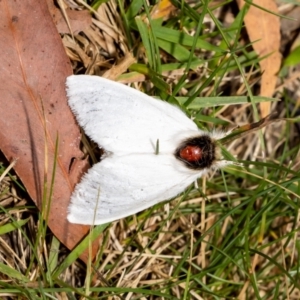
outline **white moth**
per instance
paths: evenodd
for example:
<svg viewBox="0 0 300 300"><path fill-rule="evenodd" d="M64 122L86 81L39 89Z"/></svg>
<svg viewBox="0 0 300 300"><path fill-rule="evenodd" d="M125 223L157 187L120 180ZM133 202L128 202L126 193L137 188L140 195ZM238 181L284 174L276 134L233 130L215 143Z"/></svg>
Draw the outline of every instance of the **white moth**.
<svg viewBox="0 0 300 300"><path fill-rule="evenodd" d="M73 223L96 225L113 221L136 213L165 200L175 197L196 180L210 170L222 167L230 163L222 159L216 140L222 138L227 134L215 131L210 133L198 129L195 123L190 119L177 107L162 101L154 99L139 91L119 83L96 76L80 75L72 75L66 80L68 102L79 124L90 138L105 150L104 158L87 172L76 186L71 198L68 214L68 220ZM156 154L157 142L159 140L159 152Z"/></svg>

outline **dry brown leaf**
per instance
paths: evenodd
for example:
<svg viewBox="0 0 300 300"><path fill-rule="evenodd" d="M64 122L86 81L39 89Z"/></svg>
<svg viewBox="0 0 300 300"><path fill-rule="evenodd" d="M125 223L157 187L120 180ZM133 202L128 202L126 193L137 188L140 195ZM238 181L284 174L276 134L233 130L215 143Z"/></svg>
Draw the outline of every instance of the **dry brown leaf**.
<svg viewBox="0 0 300 300"><path fill-rule="evenodd" d="M70 27L72 31L72 34L76 34L81 31L83 31L90 26L91 26L92 22L91 14L86 10L80 11L76 10L72 10L68 8L65 9L66 17L63 14L60 9L57 8L54 4L52 0L47 0L48 7L53 19L53 21L56 26L59 33L70 33Z"/></svg>
<svg viewBox="0 0 300 300"><path fill-rule="evenodd" d="M66 218L67 208L72 190L86 165L85 161L75 160L72 166L72 159L82 155L79 149L80 133L73 116L67 104L65 92L65 78L73 73L59 35L50 16L46 2L31 0L26 1L18 0L14 1L4 0L0 2L0 46L2 53L0 57L1 72L0 125L0 148L9 161L18 159L14 169L23 183L31 197L41 210L46 177L47 182L48 194L50 189L54 163L56 158L55 180L48 223L49 227L61 242L71 249L88 233L89 227L69 223ZM58 155L55 159L55 146L57 137L59 141L58 150ZM81 257L86 261L87 255ZM46 138L44 132L46 127Z"/></svg>
<svg viewBox="0 0 300 300"><path fill-rule="evenodd" d="M271 54L271 55L261 61L260 66L262 71L261 88L260 95L268 97L272 97L275 90L277 79L277 74L281 65L280 42L281 38L280 31L280 21L278 17L257 7L251 6L246 15L244 20L250 40L253 44L253 47L257 54L261 57ZM278 11L277 6L274 0L255 0L252 2L263 8L276 14ZM260 103L262 117L266 117L270 112L270 102ZM237 0L240 10L244 5L244 1L240 0Z"/></svg>
<svg viewBox="0 0 300 300"><path fill-rule="evenodd" d="M151 18L153 19L157 19L161 18L164 20L166 20L170 18L170 17L177 9L171 2L170 0L160 0L153 8L151 12Z"/></svg>

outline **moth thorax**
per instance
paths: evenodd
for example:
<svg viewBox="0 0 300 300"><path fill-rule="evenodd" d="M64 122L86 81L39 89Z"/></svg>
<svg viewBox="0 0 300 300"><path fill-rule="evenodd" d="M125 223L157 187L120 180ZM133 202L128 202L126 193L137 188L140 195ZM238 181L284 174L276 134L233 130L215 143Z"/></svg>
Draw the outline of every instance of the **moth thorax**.
<svg viewBox="0 0 300 300"><path fill-rule="evenodd" d="M188 168L198 170L206 169L211 167L218 157L219 153L218 148L215 141L208 135L202 135L200 136L194 137L186 139L182 142L176 150L174 154L176 158L183 162Z"/></svg>

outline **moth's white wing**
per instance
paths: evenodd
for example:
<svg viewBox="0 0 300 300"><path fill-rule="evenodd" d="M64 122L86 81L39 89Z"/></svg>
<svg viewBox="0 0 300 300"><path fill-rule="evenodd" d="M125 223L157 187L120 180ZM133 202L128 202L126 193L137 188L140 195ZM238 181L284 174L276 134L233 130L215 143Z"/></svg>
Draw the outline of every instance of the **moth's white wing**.
<svg viewBox="0 0 300 300"><path fill-rule="evenodd" d="M189 131L189 135L199 133L197 126L178 108L165 102L150 97L143 93L122 84L98 76L80 75L73 75L68 77L66 82L67 88L68 102L79 124L85 130L86 134L100 146L109 151L119 153L155 153L157 139L159 142L159 149L160 153L168 153L175 150L178 146L178 136L184 132Z"/></svg>
<svg viewBox="0 0 300 300"><path fill-rule="evenodd" d="M101 224L113 221L136 213L162 201L167 200L176 196L203 174L206 171L197 171L188 169L172 155L168 155L132 154L133 155L115 156L113 155L94 165L83 177L81 181L76 187L72 195L69 209L68 220L73 223L88 224Z"/></svg>

